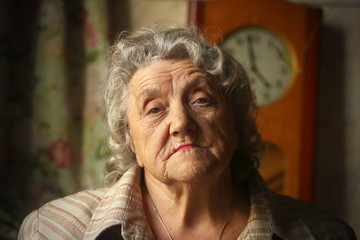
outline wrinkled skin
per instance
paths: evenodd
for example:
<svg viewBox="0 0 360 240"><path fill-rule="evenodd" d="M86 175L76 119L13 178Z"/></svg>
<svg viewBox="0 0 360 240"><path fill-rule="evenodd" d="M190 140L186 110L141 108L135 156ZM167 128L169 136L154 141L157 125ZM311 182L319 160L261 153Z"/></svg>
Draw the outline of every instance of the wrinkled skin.
<svg viewBox="0 0 360 240"><path fill-rule="evenodd" d="M183 60L163 60L151 63L137 71L133 76L128 87L128 108L127 112L131 141L131 147L136 156L139 166L144 168L145 177L169 185L176 183L191 183L219 177L229 167L232 154L238 143L234 122L233 111L230 103L222 94L216 81L208 74L195 67L189 59Z"/></svg>

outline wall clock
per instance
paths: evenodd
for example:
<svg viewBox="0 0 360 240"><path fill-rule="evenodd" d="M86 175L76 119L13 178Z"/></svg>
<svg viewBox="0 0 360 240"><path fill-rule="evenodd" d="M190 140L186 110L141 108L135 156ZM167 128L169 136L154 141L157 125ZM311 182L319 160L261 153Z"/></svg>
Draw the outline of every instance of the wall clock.
<svg viewBox="0 0 360 240"><path fill-rule="evenodd" d="M261 158L260 172L273 189L284 194L307 201L312 201L313 174L315 142L315 120L318 28L321 20L321 11L302 4L294 3L283 0L215 0L213 1L190 1L189 6L189 23L194 24L203 29L208 40L221 46L247 67L259 108L258 126L264 140L267 144L267 148Z"/></svg>
<svg viewBox="0 0 360 240"><path fill-rule="evenodd" d="M283 39L272 31L262 27L252 26L237 29L228 35L221 44L224 48L240 62L244 62L247 67L255 94L257 98L257 105L262 106L268 104L280 98L287 90L292 82L294 69L291 56L291 51L289 47Z"/></svg>

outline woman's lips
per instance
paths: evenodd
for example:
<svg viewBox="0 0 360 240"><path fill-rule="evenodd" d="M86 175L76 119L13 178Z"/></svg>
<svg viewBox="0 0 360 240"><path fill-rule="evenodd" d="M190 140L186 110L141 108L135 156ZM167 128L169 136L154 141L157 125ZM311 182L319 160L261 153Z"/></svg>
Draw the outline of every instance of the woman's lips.
<svg viewBox="0 0 360 240"><path fill-rule="evenodd" d="M177 152L185 150L190 148L194 148L196 146L192 144L184 144L186 145L182 145L177 148L175 152Z"/></svg>

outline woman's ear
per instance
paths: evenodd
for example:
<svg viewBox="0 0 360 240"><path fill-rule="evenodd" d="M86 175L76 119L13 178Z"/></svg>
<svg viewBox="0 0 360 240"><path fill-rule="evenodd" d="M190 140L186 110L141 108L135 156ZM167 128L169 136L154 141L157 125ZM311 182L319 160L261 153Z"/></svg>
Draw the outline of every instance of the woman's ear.
<svg viewBox="0 0 360 240"><path fill-rule="evenodd" d="M130 140L129 141L131 150L133 151L136 156L136 150L135 145L133 141L133 139L129 133L130 137Z"/></svg>
<svg viewBox="0 0 360 240"><path fill-rule="evenodd" d="M131 149L135 155L136 156L136 160L138 164L140 167L144 167L144 165L140 158L136 155L136 150L135 145L133 141L133 139L130 135L130 145Z"/></svg>
<svg viewBox="0 0 360 240"><path fill-rule="evenodd" d="M129 142L130 147L132 151L136 154L136 151L132 136L131 131L129 124L127 124L126 127L126 141Z"/></svg>
<svg viewBox="0 0 360 240"><path fill-rule="evenodd" d="M128 129L128 134L130 147L134 154L135 154L136 158L136 160L139 166L142 167L144 166L143 161L142 163L141 159L138 158L136 154L136 149L133 139L131 135L131 132L129 128Z"/></svg>
<svg viewBox="0 0 360 240"><path fill-rule="evenodd" d="M144 167L144 165L142 161L138 158L136 158L136 161L138 165L142 168Z"/></svg>

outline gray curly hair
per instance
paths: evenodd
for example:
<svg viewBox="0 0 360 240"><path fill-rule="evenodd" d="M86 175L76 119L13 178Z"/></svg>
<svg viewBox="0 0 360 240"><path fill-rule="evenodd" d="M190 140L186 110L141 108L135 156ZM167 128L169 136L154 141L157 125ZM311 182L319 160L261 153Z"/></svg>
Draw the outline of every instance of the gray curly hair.
<svg viewBox="0 0 360 240"><path fill-rule="evenodd" d="M154 61L161 60L189 58L197 68L212 75L219 83L223 93L230 101L232 105L239 139L239 144L231 160L231 165L233 176L238 176L236 180L243 179L253 169L258 167L258 153L261 140L255 121L256 107L254 103L254 96L250 87L247 74L242 65L216 45L210 46L196 28L181 28L173 27L167 28L156 27L137 30L133 32L122 32L110 50L110 67L105 96L105 102L109 132L108 145L112 153L106 163L105 186L111 186L136 162L136 158L130 147L130 138L128 130L128 122L126 114L127 106L127 86L134 73L140 68Z"/></svg>

